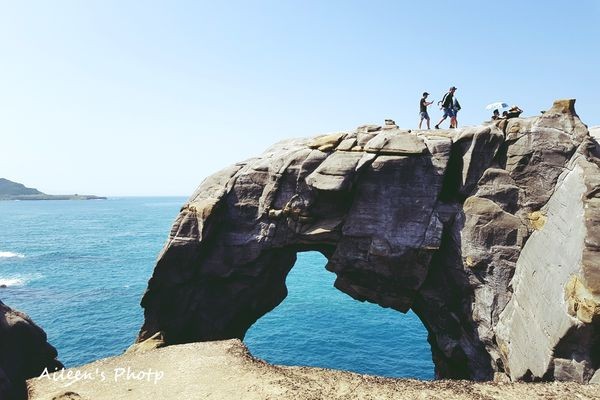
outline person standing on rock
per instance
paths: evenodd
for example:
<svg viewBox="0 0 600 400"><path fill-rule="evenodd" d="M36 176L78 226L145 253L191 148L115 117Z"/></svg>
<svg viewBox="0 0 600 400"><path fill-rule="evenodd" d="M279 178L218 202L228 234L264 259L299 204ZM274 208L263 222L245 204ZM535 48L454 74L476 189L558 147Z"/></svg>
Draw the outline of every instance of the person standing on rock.
<svg viewBox="0 0 600 400"><path fill-rule="evenodd" d="M452 119L451 122L451 128L458 128L458 123L457 119L458 113L461 109L460 103L456 97L454 97L453 104L453 109L454 121L452 125Z"/></svg>
<svg viewBox="0 0 600 400"><path fill-rule="evenodd" d="M424 92L422 97L420 101L420 121L417 129L421 129L422 121L425 119L427 122L427 129L430 129L430 118L427 111L427 107L433 103L434 102L427 102L427 98L429 94L430 93Z"/></svg>
<svg viewBox="0 0 600 400"><path fill-rule="evenodd" d="M442 109L444 113L442 119L435 126L436 129L440 129L439 125L449 116L451 120L450 124L450 128L453 128L455 124L455 117L453 108L454 104L454 94L457 89L456 87L452 86L449 90L443 97L441 101L437 103L440 104Z"/></svg>

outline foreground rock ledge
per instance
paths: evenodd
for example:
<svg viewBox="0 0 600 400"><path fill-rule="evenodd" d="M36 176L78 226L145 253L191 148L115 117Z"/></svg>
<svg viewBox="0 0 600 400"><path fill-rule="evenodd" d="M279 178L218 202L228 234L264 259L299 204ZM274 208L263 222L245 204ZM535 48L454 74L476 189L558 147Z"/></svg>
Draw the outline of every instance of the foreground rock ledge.
<svg viewBox="0 0 600 400"><path fill-rule="evenodd" d="M335 287L360 301L368 301L403 312L413 309L427 329L437 378L485 380L572 380L584 383L600 377L600 150L597 140L575 113L574 100L559 100L541 116L506 120L458 130L408 131L392 126L364 126L352 131L278 143L258 157L233 165L205 180L181 210L155 268L142 302L146 314L138 342L160 334L167 345L244 337L249 326L280 303L287 295L285 280L299 251L316 250L328 257L327 269L336 274Z"/></svg>
<svg viewBox="0 0 600 400"><path fill-rule="evenodd" d="M217 342L208 342L177 345L141 353L129 353L121 356L100 360L71 371L89 372L89 376L98 376L98 372L105 372L106 381L86 379L65 387L68 380L32 379L28 381L29 400L129 400L170 399L176 400L195 399L294 399L439 399L447 400L460 399L502 399L509 400L565 398L590 399L600 399L600 385L582 385L571 382L535 383L479 383L467 381L422 381L406 379L392 379L318 368L274 366L252 357L239 339ZM114 374L115 369L128 368L134 372L144 371L163 372L162 378L156 382L119 379L115 383Z"/></svg>

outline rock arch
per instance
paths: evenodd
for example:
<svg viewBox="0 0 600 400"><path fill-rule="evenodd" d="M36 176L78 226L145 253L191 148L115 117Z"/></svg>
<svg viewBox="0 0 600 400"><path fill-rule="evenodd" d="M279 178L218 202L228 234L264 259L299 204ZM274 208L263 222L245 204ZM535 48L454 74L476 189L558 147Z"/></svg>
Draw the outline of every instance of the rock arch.
<svg viewBox="0 0 600 400"><path fill-rule="evenodd" d="M396 377L432 379L434 370L425 327L414 313L409 311L408 315L367 302L358 302L333 286L336 275L325 268L327 260L320 252L298 252L296 262L286 278L288 294L281 304L261 318L247 330L243 343L249 348L252 355L273 364L296 365L338 369L360 373Z"/></svg>
<svg viewBox="0 0 600 400"><path fill-rule="evenodd" d="M596 185L600 182L598 146L574 111L574 100L557 101L542 117L511 120L453 131L405 131L393 126L362 126L353 131L278 143L260 156L232 166L206 179L182 208L159 259L142 302L146 317L137 341L144 341L160 331L167 344L245 337L245 332L257 319L277 306L286 297L285 277L294 264L297 251L316 250L328 257L327 269L337 274L335 287L358 300L368 301L403 312L413 308L428 330L437 377L488 380L501 373L515 379L574 379L586 382L600 365L597 357L600 274L597 252L600 236L589 221L599 217ZM543 256L548 247L569 241L566 266ZM550 314L533 299L530 292L543 294L552 305ZM580 234L568 241L569 230L559 229L561 221L570 221ZM533 323L548 334L546 338L528 336L529 325ZM536 273L559 282L551 288L545 288L545 280L531 277ZM582 210L578 218L567 219L572 206ZM576 345L565 346L574 331L578 331ZM542 257L541 262L531 263L532 257Z"/></svg>

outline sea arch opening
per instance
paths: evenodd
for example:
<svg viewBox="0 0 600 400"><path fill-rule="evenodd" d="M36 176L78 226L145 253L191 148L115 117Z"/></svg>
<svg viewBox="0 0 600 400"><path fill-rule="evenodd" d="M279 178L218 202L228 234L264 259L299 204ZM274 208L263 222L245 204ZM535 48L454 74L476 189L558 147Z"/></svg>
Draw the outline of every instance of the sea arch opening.
<svg viewBox="0 0 600 400"><path fill-rule="evenodd" d="M433 379L434 371L430 345L427 341L427 331L418 317L411 310L405 315L395 310L370 303L356 301L333 286L336 276L325 269L327 258L317 251L306 251L297 253L297 260L285 279L288 295L274 310L264 315L249 328L244 339L252 354L273 364L324 367L382 376Z"/></svg>

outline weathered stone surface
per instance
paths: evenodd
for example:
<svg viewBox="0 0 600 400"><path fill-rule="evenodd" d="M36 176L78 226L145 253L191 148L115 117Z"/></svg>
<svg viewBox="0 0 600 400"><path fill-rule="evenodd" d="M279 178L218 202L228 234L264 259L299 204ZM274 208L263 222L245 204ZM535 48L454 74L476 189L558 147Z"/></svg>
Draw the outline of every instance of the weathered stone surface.
<svg viewBox="0 0 600 400"><path fill-rule="evenodd" d="M526 243L516 264L516 271L513 281L514 295L501 315L497 330L497 336L504 351L505 364L509 366L512 379L523 378L529 373L542 378L547 372L554 357L554 350L570 328L576 327L577 322L570 317L562 300L565 296L565 286L580 269L583 244L586 233L583 217L583 203L581 199L585 189L581 169L576 167L573 171L566 171L546 207L548 218L543 228L534 232Z"/></svg>
<svg viewBox="0 0 600 400"><path fill-rule="evenodd" d="M106 359L65 371L95 377L104 372L106 379L83 379L77 382L56 376L28 380L29 400L146 400L150 399L173 400L193 399L256 400L272 399L291 400L337 399L386 399L405 400L428 399L461 400L483 399L489 400L560 399L600 399L600 392L597 385L583 385L572 382L560 382L529 384L523 383L451 381L421 381L409 379L392 379L318 368L275 366L253 357L238 339L215 342L195 343L172 346L142 353L128 354ZM115 372L125 368L135 373L145 372L148 379L133 379L115 378Z"/></svg>
<svg viewBox="0 0 600 400"><path fill-rule="evenodd" d="M370 124L368 125L359 126L357 129L357 133L363 133L376 132L381 130L383 128L379 125Z"/></svg>
<svg viewBox="0 0 600 400"><path fill-rule="evenodd" d="M322 148L327 147L331 149L335 148L340 141L343 140L346 134L342 132L338 133L335 133L321 136L314 139L307 145L311 148L318 149Z"/></svg>
<svg viewBox="0 0 600 400"><path fill-rule="evenodd" d="M25 380L41 374L46 367L51 373L64 366L56 359L57 355L56 349L48 343L45 332L40 328L25 314L10 308L0 301L0 399L25 399Z"/></svg>
<svg viewBox="0 0 600 400"><path fill-rule="evenodd" d="M357 142L356 138L347 138L349 139L345 139L337 146L336 150L341 151L351 151L353 147L355 147L357 143Z"/></svg>
<svg viewBox="0 0 600 400"><path fill-rule="evenodd" d="M558 381L574 381L580 383L587 383L590 379L591 375L593 372L589 366L589 362L585 360L581 361L577 361L573 359L568 359L554 358L554 378Z"/></svg>
<svg viewBox="0 0 600 400"><path fill-rule="evenodd" d="M362 153L338 151L326 158L324 162L320 164L318 168L306 178L306 183L310 186L316 189L326 191L340 191L349 189L355 174L357 165L362 157Z"/></svg>
<svg viewBox="0 0 600 400"><path fill-rule="evenodd" d="M504 134L493 125L492 126L467 128L461 131L459 135L454 141L456 155L461 157L459 163L462 164L461 168L462 172L459 190L462 195L467 196L472 193L483 172L490 166L490 162L494 159L499 148L500 144L504 142Z"/></svg>
<svg viewBox="0 0 600 400"><path fill-rule="evenodd" d="M163 337L162 336L161 332L157 332L156 334L149 338L139 343L135 343L126 350L126 353L139 353L148 351L163 347L166 345Z"/></svg>
<svg viewBox="0 0 600 400"><path fill-rule="evenodd" d="M458 130L410 133L399 129L382 130L380 126L365 126L337 137L283 141L262 155L225 170L206 180L182 209L161 254L142 302L146 318L137 340L142 341L160 332L166 344L244 337L246 331L257 319L277 306L286 296L285 277L294 264L296 251L319 250L329 259L326 268L336 274L335 286L352 297L404 312L412 308L428 329L437 378L537 380L570 379L585 382L600 368L600 333L598 312L600 285L600 146L574 112L574 100L559 101L541 117L519 118ZM335 142L327 151L318 150Z"/></svg>
<svg viewBox="0 0 600 400"><path fill-rule="evenodd" d="M365 148L367 152L392 155L401 155L422 154L427 151L427 147L422 139L411 133L397 129L391 129L381 134L378 134L366 143Z"/></svg>
<svg viewBox="0 0 600 400"><path fill-rule="evenodd" d="M431 156L432 165L436 168L436 174L444 175L446 171L452 151L452 139L447 137L431 136L421 134L420 136L423 140Z"/></svg>
<svg viewBox="0 0 600 400"><path fill-rule="evenodd" d="M597 369L593 376L589 381L590 384L600 385L600 369Z"/></svg>

